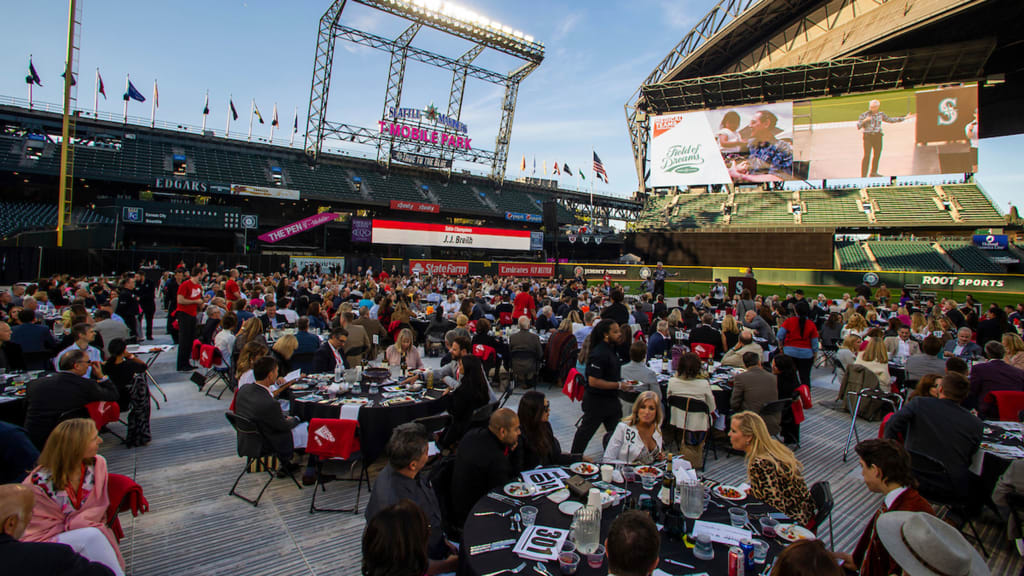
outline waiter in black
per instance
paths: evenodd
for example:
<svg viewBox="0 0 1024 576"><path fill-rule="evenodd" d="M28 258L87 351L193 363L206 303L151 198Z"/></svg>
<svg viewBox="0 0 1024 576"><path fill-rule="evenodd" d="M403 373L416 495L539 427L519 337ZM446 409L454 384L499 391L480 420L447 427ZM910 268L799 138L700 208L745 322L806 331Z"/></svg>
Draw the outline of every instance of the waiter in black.
<svg viewBox="0 0 1024 576"><path fill-rule="evenodd" d="M172 337L173 343L178 344L178 330L174 328L174 313L177 307L177 293L183 279L184 269L180 267L175 270L173 275L167 280L164 286L164 292L167 309L167 323L166 330Z"/></svg>
<svg viewBox="0 0 1024 576"><path fill-rule="evenodd" d="M612 433L622 416L618 393L620 389L630 390L628 386L620 382L620 363L613 348L622 335L619 326L615 321L606 319L599 322L594 328L590 336L592 344L586 367L586 385L582 405L583 413L582 420L573 440L571 453L584 453L588 444L602 423L607 433Z"/></svg>
<svg viewBox="0 0 1024 576"><path fill-rule="evenodd" d="M155 285L153 281L140 272L136 274L135 294L141 308L146 330L146 340L153 340L152 327L155 310ZM140 320L139 332L141 337L141 322Z"/></svg>

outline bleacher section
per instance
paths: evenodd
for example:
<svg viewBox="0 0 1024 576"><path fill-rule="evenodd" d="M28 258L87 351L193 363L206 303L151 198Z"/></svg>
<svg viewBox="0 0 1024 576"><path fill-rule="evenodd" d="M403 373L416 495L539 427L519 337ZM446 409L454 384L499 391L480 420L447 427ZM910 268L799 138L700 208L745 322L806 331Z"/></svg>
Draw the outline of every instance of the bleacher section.
<svg viewBox="0 0 1024 576"><path fill-rule="evenodd" d="M948 184L940 186L947 195L951 195L960 205L959 211L964 223L976 223L980 226L987 226L992 220L1002 220L1003 218L991 200L980 187L972 184Z"/></svg>
<svg viewBox="0 0 1024 576"><path fill-rule="evenodd" d="M0 202L0 238L4 238L20 232L37 229L56 228L58 215L56 205L48 204ZM86 226L92 224L113 224L113 220L88 209L75 209L72 213L72 223L81 226Z"/></svg>
<svg viewBox="0 0 1024 576"><path fill-rule="evenodd" d="M950 225L956 223L949 212L939 209L934 199L936 195L934 186L895 186L883 188L866 188L869 197L877 202L878 210L875 215L878 226L919 225L935 224L940 225Z"/></svg>
<svg viewBox="0 0 1024 576"><path fill-rule="evenodd" d="M868 225L868 220L864 212L858 207L859 199L859 190L854 189L824 190L800 190L800 199L806 204L807 210L801 215L802 224L812 226Z"/></svg>
<svg viewBox="0 0 1024 576"><path fill-rule="evenodd" d="M988 259L984 251L981 250L969 242L962 242L944 241L939 244L945 252L958 264L963 267L965 271L983 273L999 273L1004 271L1002 267ZM1004 250L1002 253L1007 254Z"/></svg>
<svg viewBox="0 0 1024 576"><path fill-rule="evenodd" d="M951 266L935 251L930 243L926 242L882 241L871 241L867 243L876 260L884 270L952 272Z"/></svg>
<svg viewBox="0 0 1024 576"><path fill-rule="evenodd" d="M781 226L794 226L794 217L789 211L793 192L785 191L758 192L742 192L735 194L736 209L731 222L733 226L740 225L754 227Z"/></svg>
<svg viewBox="0 0 1024 576"><path fill-rule="evenodd" d="M852 242L841 241L836 243L837 252L839 257L839 268L845 270L873 270L874 266L869 257L858 242Z"/></svg>

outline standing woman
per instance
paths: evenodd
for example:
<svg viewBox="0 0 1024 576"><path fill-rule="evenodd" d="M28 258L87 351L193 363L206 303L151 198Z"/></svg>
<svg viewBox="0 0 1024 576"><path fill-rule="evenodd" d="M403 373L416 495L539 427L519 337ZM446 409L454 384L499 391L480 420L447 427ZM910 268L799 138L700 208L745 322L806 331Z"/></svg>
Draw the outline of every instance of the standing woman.
<svg viewBox="0 0 1024 576"><path fill-rule="evenodd" d="M591 345L585 369L586 384L582 404L583 413L582 420L574 438L571 451L575 453L583 453L596 431L603 424L607 433L612 433L621 417L621 405L618 398L618 391L623 388L620 371L621 366L614 349L621 336L621 332L617 323L611 320L602 320L594 328L589 336Z"/></svg>
<svg viewBox="0 0 1024 576"><path fill-rule="evenodd" d="M131 336L137 340L141 340L138 330L138 316L140 312L139 304L135 296L135 280L134 275L129 275L121 281L118 289L117 304L115 311L122 318L129 329Z"/></svg>
<svg viewBox="0 0 1024 576"><path fill-rule="evenodd" d="M795 305L796 315L785 320L779 330L777 337L780 349L788 356L793 358L800 376L801 383L811 388L811 372L818 349L818 332L816 326L809 318L809 306L806 301L802 300Z"/></svg>

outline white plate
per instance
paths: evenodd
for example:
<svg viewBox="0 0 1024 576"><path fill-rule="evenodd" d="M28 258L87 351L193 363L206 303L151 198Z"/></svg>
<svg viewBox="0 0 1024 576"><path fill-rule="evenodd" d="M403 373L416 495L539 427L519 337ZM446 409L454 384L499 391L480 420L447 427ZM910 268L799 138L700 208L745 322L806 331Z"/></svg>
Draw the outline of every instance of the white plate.
<svg viewBox="0 0 1024 576"><path fill-rule="evenodd" d="M504 493L509 496L519 498L531 496L533 492L530 486L522 482L512 482L505 485L503 488Z"/></svg>
<svg viewBox="0 0 1024 576"><path fill-rule="evenodd" d="M570 493L567 489L563 488L555 491L551 493L546 496L547 499L554 503L559 504L565 501L570 497Z"/></svg>
<svg viewBox="0 0 1024 576"><path fill-rule="evenodd" d="M715 495L723 499L731 501L740 501L744 500L748 497L745 492L736 486L724 485L715 486L712 490ZM741 497L730 497L722 493L722 490L734 490L740 493Z"/></svg>
<svg viewBox="0 0 1024 576"><path fill-rule="evenodd" d="M815 534L806 528L796 524L781 524L777 527L776 531L779 537L789 542L796 542L801 540L816 539Z"/></svg>
<svg viewBox="0 0 1024 576"><path fill-rule="evenodd" d="M561 513L571 516L575 513L575 511L583 507L582 503L575 501L566 501L559 504L558 508Z"/></svg>
<svg viewBox="0 0 1024 576"><path fill-rule="evenodd" d="M662 478L664 474L661 470L655 467L651 466L634 466L634 472L639 475L642 474L650 474L654 475L658 479Z"/></svg>
<svg viewBox="0 0 1024 576"><path fill-rule="evenodd" d="M578 462L569 466L570 471L583 476L590 476L599 473L600 469L598 465L586 462ZM585 468L589 466L589 469Z"/></svg>

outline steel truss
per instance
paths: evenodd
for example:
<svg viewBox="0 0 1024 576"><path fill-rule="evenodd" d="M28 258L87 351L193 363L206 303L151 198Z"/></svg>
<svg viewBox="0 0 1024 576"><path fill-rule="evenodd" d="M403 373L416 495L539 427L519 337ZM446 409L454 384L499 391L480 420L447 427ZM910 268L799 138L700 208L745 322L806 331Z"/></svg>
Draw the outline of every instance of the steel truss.
<svg viewBox="0 0 1024 576"><path fill-rule="evenodd" d="M310 163L315 165L319 160L325 140L332 138L377 146L377 163L390 168L392 151L429 152L450 160L456 159L491 165L491 177L498 185L505 179L507 157L519 85L543 61L543 50L526 51L501 41L476 36L450 23L406 13L375 0L353 0L361 4L410 20L412 24L398 38L391 40L343 25L338 22L347 0L335 0L320 19L304 143L305 152ZM460 121L466 80L473 78L505 86L501 118L494 151L475 148L468 150L426 142L401 140L380 132L379 128L368 128L327 121L326 112L334 55L335 43L338 39L389 52L391 56L382 120L388 120L388 109L400 108L406 64L409 59L453 72L453 76L447 111L449 117ZM412 41L424 25L476 43L474 47L455 59L412 46ZM474 61L487 47L527 61L507 75L473 65Z"/></svg>

